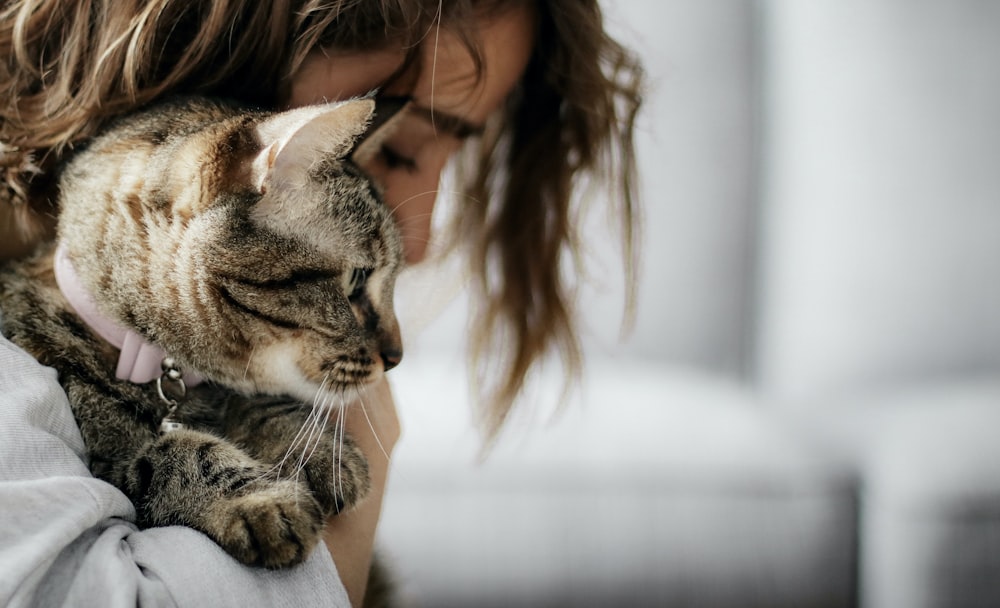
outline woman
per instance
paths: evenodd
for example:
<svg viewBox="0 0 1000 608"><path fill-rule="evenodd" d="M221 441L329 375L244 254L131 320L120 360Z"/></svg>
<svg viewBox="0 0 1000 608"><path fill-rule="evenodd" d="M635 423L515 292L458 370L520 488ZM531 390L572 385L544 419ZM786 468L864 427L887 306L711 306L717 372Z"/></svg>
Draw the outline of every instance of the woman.
<svg viewBox="0 0 1000 608"><path fill-rule="evenodd" d="M563 265L578 252L574 234L578 187L585 176L607 178L613 189L608 200L621 223L623 241L630 253L635 216L631 200L632 136L641 73L634 59L605 33L597 0L217 0L193 3L188 0L13 0L0 12L0 164L5 170L0 206L9 235L2 239L5 255L14 255L51 234L53 209L51 175L58 162L115 116L171 94L192 92L230 97L257 106L280 108L367 94L412 97L410 109L366 170L379 181L403 235L407 261L413 265L425 257L441 170L454 157L463 162L467 196L447 236L466 251L486 306L475 337L476 353L503 352L501 376L483 402L488 437L497 433L533 362L555 349L572 369L579 359ZM0 348L0 500L17 522L0 533L0 562L12 564L0 579L0 600L17 603L133 603L140 601L202 605L267 605L362 601L389 458L399 432L391 393L382 385L374 404L375 434L357 408L348 409L348 428L371 461L374 490L361 507L328 521L325 543L302 567L277 573L241 568L195 532L174 528L135 531L127 501L111 487L87 476L82 447L64 396L50 373L3 339Z"/></svg>

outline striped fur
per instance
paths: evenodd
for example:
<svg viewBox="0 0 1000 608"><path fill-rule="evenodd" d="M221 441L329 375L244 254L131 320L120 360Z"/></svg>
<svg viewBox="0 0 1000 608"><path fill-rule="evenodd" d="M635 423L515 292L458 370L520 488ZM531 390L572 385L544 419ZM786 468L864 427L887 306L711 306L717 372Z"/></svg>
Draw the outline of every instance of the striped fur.
<svg viewBox="0 0 1000 608"><path fill-rule="evenodd" d="M87 446L93 472L122 489L134 502L141 526L182 524L204 531L241 562L279 568L301 562L318 541L324 518L361 500L368 488L367 462L349 439L327 417L398 361L402 351L392 305L393 284L401 261L401 245L393 220L370 181L346 158L371 117L373 102L362 100L273 114L249 111L214 101L188 97L121 120L74 157L61 173L59 235L78 273L104 313L161 346L184 369L196 370L209 381L189 390L178 411L186 429L161 435L157 430L168 409L153 385L134 385L113 378L117 351L82 324L54 283L52 245L0 272L2 333L58 372Z"/></svg>

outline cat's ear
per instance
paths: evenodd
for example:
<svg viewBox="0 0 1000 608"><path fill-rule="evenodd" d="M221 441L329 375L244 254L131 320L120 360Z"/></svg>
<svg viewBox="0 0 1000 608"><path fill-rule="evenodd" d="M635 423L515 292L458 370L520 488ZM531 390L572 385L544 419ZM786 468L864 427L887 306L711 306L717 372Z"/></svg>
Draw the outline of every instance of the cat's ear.
<svg viewBox="0 0 1000 608"><path fill-rule="evenodd" d="M373 114L375 105L373 99L357 99L346 101L298 108L276 114L262 121L257 127L257 135L262 144L262 150L254 161L254 178L259 190L263 191L269 181L278 180L297 181L306 177L306 171L320 159L329 157L344 158L353 149L354 143L366 130Z"/></svg>

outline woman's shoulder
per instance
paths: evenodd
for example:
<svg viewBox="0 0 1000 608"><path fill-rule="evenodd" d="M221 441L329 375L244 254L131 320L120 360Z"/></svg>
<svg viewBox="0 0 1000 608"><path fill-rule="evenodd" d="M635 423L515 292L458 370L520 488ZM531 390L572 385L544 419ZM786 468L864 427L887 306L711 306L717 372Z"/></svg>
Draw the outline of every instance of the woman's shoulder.
<svg viewBox="0 0 1000 608"><path fill-rule="evenodd" d="M19 478L25 475L89 475L85 462L85 447L71 411L65 392L59 384L55 370L40 364L30 355L4 337L0 335L0 476L4 479Z"/></svg>

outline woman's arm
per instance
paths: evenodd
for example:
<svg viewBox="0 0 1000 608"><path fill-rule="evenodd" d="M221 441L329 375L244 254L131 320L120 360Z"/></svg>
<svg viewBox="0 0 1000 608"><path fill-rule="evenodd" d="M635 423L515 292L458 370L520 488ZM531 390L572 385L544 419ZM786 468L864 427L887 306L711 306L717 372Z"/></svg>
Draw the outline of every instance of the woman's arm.
<svg viewBox="0 0 1000 608"><path fill-rule="evenodd" d="M380 516L390 457L400 434L400 427L391 391L387 383L383 380L362 395L362 399L346 408L346 429L366 456L368 460L371 480L370 494L354 509L329 519L325 532L325 542L336 564L353 606L360 606L365 595L372 558L376 528Z"/></svg>

